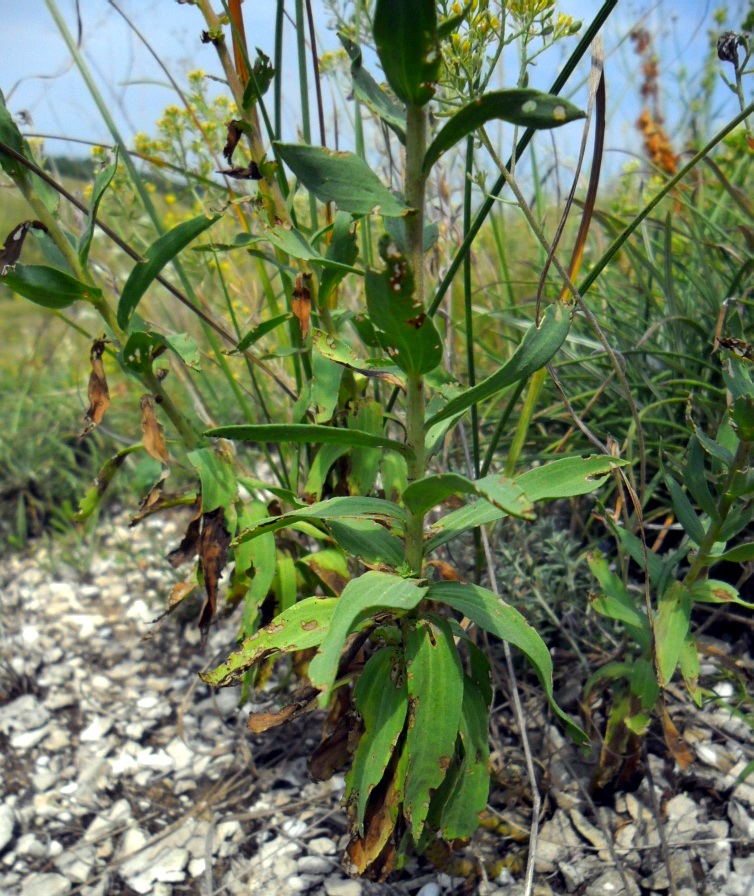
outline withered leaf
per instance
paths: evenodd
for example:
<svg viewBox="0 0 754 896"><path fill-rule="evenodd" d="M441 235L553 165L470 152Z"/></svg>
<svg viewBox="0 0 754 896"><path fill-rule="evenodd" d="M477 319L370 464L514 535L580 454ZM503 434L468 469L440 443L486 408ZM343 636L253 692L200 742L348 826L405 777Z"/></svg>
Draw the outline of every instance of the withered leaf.
<svg viewBox="0 0 754 896"><path fill-rule="evenodd" d="M198 623L201 633L203 647L206 640L207 632L214 616L217 602L218 583L226 563L231 536L225 525L225 508L220 507L202 515L202 527L199 539L199 560L204 580L206 596L200 614Z"/></svg>
<svg viewBox="0 0 754 896"><path fill-rule="evenodd" d="M349 713L340 718L331 734L322 741L312 755L308 763L309 771L314 781L323 781L331 779L335 773L343 767L354 754L358 745L359 738L363 733L363 726L359 725L354 714Z"/></svg>
<svg viewBox="0 0 754 896"><path fill-rule="evenodd" d="M230 165L233 154L243 133L242 122L235 120L230 120L227 125L227 141L221 153Z"/></svg>
<svg viewBox="0 0 754 896"><path fill-rule="evenodd" d="M316 708L318 692L314 688L308 687L303 690L294 701L278 710L273 712L257 712L250 715L247 724L248 729L254 733L262 733L291 721Z"/></svg>
<svg viewBox="0 0 754 896"><path fill-rule="evenodd" d="M229 169L218 169L217 172L232 178L240 180L261 180L263 176L256 162L251 161L247 167L236 166Z"/></svg>
<svg viewBox="0 0 754 896"><path fill-rule="evenodd" d="M88 397L90 404L85 416L87 422L81 437L88 435L102 420L111 403L102 358L108 340L104 336L93 342L90 352L91 372L88 387Z"/></svg>
<svg viewBox="0 0 754 896"><path fill-rule="evenodd" d="M346 851L352 867L347 868L349 874L363 876L375 881L384 881L395 866L396 841L400 838L396 826L399 816L400 793L404 785L404 780L396 781L396 763L392 762L384 779L372 790L366 812L363 837L355 831ZM353 831L354 819L351 819Z"/></svg>
<svg viewBox="0 0 754 896"><path fill-rule="evenodd" d="M192 506L195 502L195 496L192 494L187 497L183 495L174 493L163 493L158 501L145 508L143 512L139 511L133 516L129 522L129 526L132 527L143 521L147 517L155 514L169 508L180 506Z"/></svg>
<svg viewBox="0 0 754 896"><path fill-rule="evenodd" d="M168 453L164 437L164 431L162 426L157 420L155 414L155 397L146 393L140 397L141 419L141 426L143 433L143 444L146 451L155 459L166 465L168 461Z"/></svg>
<svg viewBox="0 0 754 896"><path fill-rule="evenodd" d="M295 286L292 295L292 311L299 321L301 330L302 339L305 339L309 329L310 318L311 314L311 294L306 284L311 280L311 273L305 273L297 275Z"/></svg>
<svg viewBox="0 0 754 896"><path fill-rule="evenodd" d="M694 762L693 757L686 743L672 720L665 707L662 707L661 717L665 742L673 758L678 764L681 770L684 771Z"/></svg>
<svg viewBox="0 0 754 896"><path fill-rule="evenodd" d="M177 548L168 553L167 558L168 562L175 568L190 560L198 553L199 547L199 539L201 527L201 505L197 504L196 513L190 521L182 540Z"/></svg>
<svg viewBox="0 0 754 896"><path fill-rule="evenodd" d="M15 227L6 237L4 246L0 251L0 276L5 275L7 271L15 266L19 259L26 236L30 228L40 229L47 233L47 227L40 221L25 221Z"/></svg>

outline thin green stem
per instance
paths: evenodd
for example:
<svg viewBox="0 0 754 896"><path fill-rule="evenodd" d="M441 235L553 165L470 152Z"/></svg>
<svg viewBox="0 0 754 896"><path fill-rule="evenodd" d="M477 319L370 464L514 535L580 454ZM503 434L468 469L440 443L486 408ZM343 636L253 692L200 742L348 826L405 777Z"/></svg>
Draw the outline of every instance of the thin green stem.
<svg viewBox="0 0 754 896"><path fill-rule="evenodd" d="M407 110L406 157L404 187L407 203L416 211L406 218L406 232L408 257L414 278L415 300L423 305L425 293L424 262L424 238L423 234L426 180L421 170L426 148L427 120L426 108L409 103ZM419 374L409 374L407 378L406 423L408 445L413 449L413 456L408 463L408 482L420 481L424 476L426 471L426 454L424 428L425 416L425 394L423 377ZM424 514L407 510L406 539L406 564L416 576L422 574Z"/></svg>
<svg viewBox="0 0 754 896"><path fill-rule="evenodd" d="M474 320L472 303L471 252L464 257L463 278L464 313L465 320L468 387L472 388L476 382L474 351ZM472 180L474 153L474 137L468 136L466 143L466 157L464 195L463 218L464 237L468 232L471 224L472 190ZM478 408L475 403L471 408L472 459L475 478L479 476L480 462L480 449Z"/></svg>

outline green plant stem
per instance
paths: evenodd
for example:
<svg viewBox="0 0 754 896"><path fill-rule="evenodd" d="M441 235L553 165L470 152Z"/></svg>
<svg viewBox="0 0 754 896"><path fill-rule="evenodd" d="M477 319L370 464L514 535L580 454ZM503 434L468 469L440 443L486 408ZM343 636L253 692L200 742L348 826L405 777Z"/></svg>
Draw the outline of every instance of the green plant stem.
<svg viewBox="0 0 754 896"><path fill-rule="evenodd" d="M741 440L728 472L717 508L718 518L712 521L708 530L699 548L698 554L684 577L684 585L688 587L694 584L709 565L710 561L709 555L719 537L728 515L735 500L735 496L731 493L731 489L737 476L748 467L754 446L752 442Z"/></svg>
<svg viewBox="0 0 754 896"><path fill-rule="evenodd" d="M425 108L411 103L407 108L406 157L404 188L407 204L416 211L406 218L406 232L408 257L414 278L415 300L423 306L425 293L423 232L426 182L422 170L422 164L426 149L427 117ZM408 483L421 480L426 473L426 454L424 430L425 416L425 394L423 377L419 374L409 374L407 379L406 418L407 441L413 452L413 456L408 462ZM406 563L415 575L422 574L424 514L407 511L406 540Z"/></svg>

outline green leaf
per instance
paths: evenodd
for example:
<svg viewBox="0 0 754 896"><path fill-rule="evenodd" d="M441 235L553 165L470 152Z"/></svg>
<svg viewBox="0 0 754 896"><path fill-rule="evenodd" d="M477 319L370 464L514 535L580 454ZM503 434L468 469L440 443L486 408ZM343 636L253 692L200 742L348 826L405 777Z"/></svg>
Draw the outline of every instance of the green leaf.
<svg viewBox="0 0 754 896"><path fill-rule="evenodd" d="M667 687L678 663L689 628L692 596L688 588L681 582L676 581L672 583L665 593L660 597L654 623L655 664L657 669L657 678L659 685L663 688Z"/></svg>
<svg viewBox="0 0 754 896"><path fill-rule="evenodd" d="M276 574L273 583L273 589L276 595L276 602L279 609L282 613L294 604L298 593L296 568L292 557L286 552L281 551L277 553Z"/></svg>
<svg viewBox="0 0 754 896"><path fill-rule="evenodd" d="M254 665L279 652L290 652L304 650L318 646L327 634L331 619L339 602L334 598L310 597L294 605L285 612L279 615L269 624L243 642L239 649L230 654L227 660L212 671L200 673L200 678L211 687L226 687L241 683L244 673Z"/></svg>
<svg viewBox="0 0 754 896"><path fill-rule="evenodd" d="M689 492L702 510L715 521L719 521L719 511L710 490L705 473L704 451L697 437L692 434L689 444L685 463L682 470L684 482Z"/></svg>
<svg viewBox="0 0 754 896"><path fill-rule="evenodd" d="M256 630L259 609L270 591L276 572L276 563L277 559L274 534L270 533L250 542L239 545L234 551L235 574L252 577L244 601L244 610L240 630L245 637L250 637ZM238 517L238 528L243 529L252 527L256 522L267 517L267 508L261 501L253 500L242 507Z"/></svg>
<svg viewBox="0 0 754 896"><path fill-rule="evenodd" d="M89 212L83 232L79 241L78 252L82 266L86 266L94 232L97 213L102 199L116 172L118 161L118 149L116 145L113 160L110 164L101 168L97 173L90 202Z"/></svg>
<svg viewBox="0 0 754 896"><path fill-rule="evenodd" d="M222 215L208 217L201 215L178 225L155 241L144 254L145 260L136 264L123 287L117 311L117 322L122 329L127 329L132 315L146 291L168 262L172 261L187 245L216 222Z"/></svg>
<svg viewBox="0 0 754 896"><path fill-rule="evenodd" d="M545 312L539 326L533 325L527 331L521 343L512 356L501 369L474 386L465 390L455 398L450 400L443 409L428 419L425 424L425 431L442 420L461 414L473 405L490 398L510 385L527 378L550 361L565 341L570 325L568 305L557 303L548 307Z"/></svg>
<svg viewBox="0 0 754 896"><path fill-rule="evenodd" d="M236 541L240 543L257 537L264 532L271 532L291 525L302 520L316 519L328 521L333 519L350 521L363 519L380 521L403 528L405 523L402 509L395 504L378 498L360 497L335 497L306 507L298 508L285 514L263 520L253 528L240 533Z"/></svg>
<svg viewBox="0 0 754 896"><path fill-rule="evenodd" d="M425 551L428 553L466 531L501 519L507 514L485 500L479 500L462 507L443 517L429 527L430 536L425 545Z"/></svg>
<svg viewBox="0 0 754 896"><path fill-rule="evenodd" d="M715 564L724 561L738 563L745 563L754 560L754 541L750 541L739 545L721 554L710 558L710 563Z"/></svg>
<svg viewBox="0 0 754 896"><path fill-rule="evenodd" d="M68 307L78 300L91 301L102 296L101 290L78 280L63 271L56 268L40 265L30 265L16 264L14 270L9 270L0 278L0 282L16 293L39 305L50 309L61 310Z"/></svg>
<svg viewBox="0 0 754 896"><path fill-rule="evenodd" d="M588 744L587 736L556 703L553 692L553 668L551 656L543 640L518 611L487 589L480 586L453 582L440 582L431 584L427 598L447 604L481 628L520 649L532 665L542 685L547 699L556 715L563 721L572 738L579 743Z"/></svg>
<svg viewBox="0 0 754 896"><path fill-rule="evenodd" d="M345 551L370 565L383 564L397 568L405 561L404 545L401 539L374 520L365 519L333 520L328 521L328 526L334 539Z"/></svg>
<svg viewBox="0 0 754 896"><path fill-rule="evenodd" d="M309 668L309 676L313 685L321 691L319 702L324 707L329 701L337 673L340 656L348 635L378 612L385 610L396 610L404 613L416 608L429 589L425 586L420 586L411 580L379 571L369 571L362 576L349 582L337 602L337 607L330 621L329 630Z"/></svg>
<svg viewBox="0 0 754 896"><path fill-rule="evenodd" d="M313 349L312 356L311 400L314 406L314 419L317 424L324 424L331 420L337 408L340 385L344 368Z"/></svg>
<svg viewBox="0 0 754 896"><path fill-rule="evenodd" d="M488 726L489 722L488 707L484 697L472 680L464 675L464 689L459 731L463 748L463 758L453 779L452 786L446 796L439 827L440 836L447 842L464 841L470 839L479 826L481 814L486 809L490 784L490 775L488 767L490 753Z"/></svg>
<svg viewBox="0 0 754 896"><path fill-rule="evenodd" d="M336 288L346 275L348 270L353 270L353 265L358 256L355 227L351 215L339 210L335 217L330 241L326 253L326 264L320 278L317 300L319 307L325 307Z"/></svg>
<svg viewBox="0 0 754 896"><path fill-rule="evenodd" d="M276 142L275 146L281 158L303 185L321 202L334 202L340 210L360 215L375 213L390 217L400 217L410 212L409 207L391 193L363 159L350 152L335 152L319 147L303 144L288 144Z"/></svg>
<svg viewBox="0 0 754 896"><path fill-rule="evenodd" d="M734 603L749 609L754 609L754 604L743 600L737 588L725 581L712 579L700 579L690 586L690 592L693 600L697 602L715 604ZM723 558L714 558L718 560Z"/></svg>
<svg viewBox="0 0 754 896"><path fill-rule="evenodd" d="M364 820L368 799L372 791L382 778L389 763L405 723L408 707L408 697L405 666L401 649L381 649L368 660L354 690L354 703L363 720L364 732L353 758L353 764L346 778L346 801L356 806L356 821L360 835L364 833Z"/></svg>
<svg viewBox="0 0 754 896"><path fill-rule="evenodd" d="M412 450L403 443L369 433L321 425L305 424L264 424L260 425L234 425L216 428L206 431L204 435L261 443L299 443L356 445L394 451L405 456L412 456Z"/></svg>
<svg viewBox="0 0 754 896"><path fill-rule="evenodd" d="M435 92L435 84L440 76L442 61L439 43L436 4L435 0L377 0L374 13L373 31L376 48L387 80L397 97L407 104L424 105L431 100Z"/></svg>
<svg viewBox="0 0 754 896"><path fill-rule="evenodd" d="M335 462L349 451L348 445L322 445L310 465L307 479L304 488L304 497L307 502L320 501L325 482L330 470Z"/></svg>
<svg viewBox="0 0 754 896"><path fill-rule="evenodd" d="M37 175L32 173L20 162L0 150L0 166L13 181L27 183L51 212L56 212L59 202L59 196L57 191ZM26 159L39 167L29 145L22 135L5 104L5 97L0 89L0 140Z"/></svg>
<svg viewBox="0 0 754 896"><path fill-rule="evenodd" d="M643 710L649 712L655 707L660 692L654 668L650 662L640 657L635 660L631 668L630 679L631 692L639 699Z"/></svg>
<svg viewBox="0 0 754 896"><path fill-rule="evenodd" d="M589 567L597 579L602 589L602 594L590 598L590 605L603 616L621 622L634 641L644 650L648 650L651 643L651 634L647 618L637 607L636 601L630 594L620 578L610 570L607 562L596 550L588 558Z"/></svg>
<svg viewBox="0 0 754 896"><path fill-rule="evenodd" d="M338 31L338 36L351 60L351 72L354 95L374 114L388 125L404 145L405 143L406 118L404 109L391 98L380 86L363 66L361 48L342 33Z"/></svg>
<svg viewBox="0 0 754 896"><path fill-rule="evenodd" d="M442 341L432 318L427 315L421 302L414 298L414 277L407 260L394 244L383 241L381 251L386 262L386 268L379 272L368 270L366 276L366 295L369 318L376 330L381 345L395 364L407 373L415 375L425 374L437 367L442 359Z"/></svg>
<svg viewBox="0 0 754 896"><path fill-rule="evenodd" d="M665 474L664 478L670 494L672 506L678 520L689 538L698 546L703 542L706 534L702 523L687 497L678 484L669 474Z"/></svg>
<svg viewBox="0 0 754 896"><path fill-rule="evenodd" d="M244 352L263 337L291 319L293 316L291 312L287 312L276 316L259 324L243 336L237 345L234 352Z"/></svg>
<svg viewBox="0 0 754 896"><path fill-rule="evenodd" d="M442 154L468 135L480 128L489 121L499 119L525 128L546 129L558 127L578 119L586 118L586 114L566 100L556 96L531 89L505 89L484 94L456 112L441 128L428 148L423 163L423 172L426 177Z"/></svg>
<svg viewBox="0 0 754 896"><path fill-rule="evenodd" d="M517 483L503 475L493 474L475 481L456 473L445 473L426 477L409 485L402 496L405 506L414 513L423 514L453 494L475 494L506 513L521 518L534 519L532 504L528 497Z"/></svg>
<svg viewBox="0 0 754 896"><path fill-rule="evenodd" d="M236 498L238 487L234 467L231 461L211 448L200 448L188 453L187 458L199 475L201 482L202 513L206 514L220 507L228 507Z"/></svg>
<svg viewBox="0 0 754 896"><path fill-rule="evenodd" d="M87 490L80 501L78 509L73 518L77 522L83 522L90 517L100 503L109 486L128 455L139 450L143 450L143 445L140 443L126 447L108 459L100 469L93 483Z"/></svg>
<svg viewBox="0 0 754 896"><path fill-rule="evenodd" d="M253 64L249 79L243 93L242 104L243 109L247 109L266 93L275 75L275 69L271 64L270 59L262 50L256 48L257 56Z"/></svg>
<svg viewBox="0 0 754 896"><path fill-rule="evenodd" d="M684 642L679 658L679 667L685 684L690 695L697 706L701 708L703 701L703 695L698 685L700 673L700 667L698 653L695 639L690 632Z"/></svg>
<svg viewBox="0 0 754 896"><path fill-rule="evenodd" d="M353 447L350 453L350 462L347 477L350 494L367 495L373 491L383 453L377 448ZM383 431L383 406L377 401L364 399L352 403L346 422L348 429L352 428L358 431L366 431L379 436Z"/></svg>
<svg viewBox="0 0 754 896"><path fill-rule="evenodd" d="M312 348L334 362L364 375L384 379L394 385L398 385L405 390L402 378L404 373L398 367L387 362L361 359L356 353L345 341L337 339L324 331L313 329Z"/></svg>
<svg viewBox="0 0 754 896"><path fill-rule="evenodd" d="M409 715L407 736L408 766L404 802L404 810L414 841L418 840L427 817L432 793L440 786L454 756L464 691L464 678L459 655L447 620L436 618L418 620L409 632L405 647L409 702Z"/></svg>
<svg viewBox="0 0 754 896"><path fill-rule="evenodd" d="M628 461L603 455L593 455L585 457L564 458L527 471L516 477L515 481L532 502L567 498L587 494L604 483L612 469L628 465Z"/></svg>

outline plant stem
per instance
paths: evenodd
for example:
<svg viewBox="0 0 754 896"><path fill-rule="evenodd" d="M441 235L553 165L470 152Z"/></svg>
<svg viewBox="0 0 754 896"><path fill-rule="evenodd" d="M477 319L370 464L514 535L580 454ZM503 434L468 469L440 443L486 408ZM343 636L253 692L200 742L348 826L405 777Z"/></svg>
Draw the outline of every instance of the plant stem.
<svg viewBox="0 0 754 896"><path fill-rule="evenodd" d="M425 297L424 270L424 234L425 178L421 171L426 148L427 118L425 108L411 103L407 108L406 157L404 188L407 204L416 211L406 218L406 237L408 258L414 278L414 299L423 306ZM423 377L419 374L408 374L407 379L406 419L407 441L415 456L408 462L408 483L421 480L426 473L426 455L424 429L425 415L425 394ZM406 544L406 563L415 575L422 574L424 514L407 511Z"/></svg>

